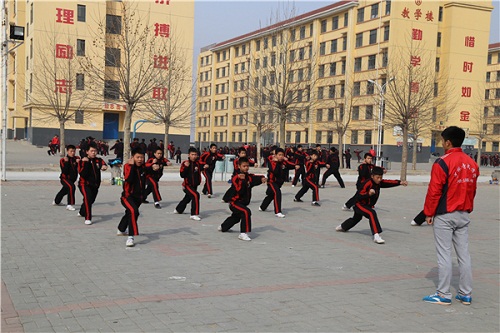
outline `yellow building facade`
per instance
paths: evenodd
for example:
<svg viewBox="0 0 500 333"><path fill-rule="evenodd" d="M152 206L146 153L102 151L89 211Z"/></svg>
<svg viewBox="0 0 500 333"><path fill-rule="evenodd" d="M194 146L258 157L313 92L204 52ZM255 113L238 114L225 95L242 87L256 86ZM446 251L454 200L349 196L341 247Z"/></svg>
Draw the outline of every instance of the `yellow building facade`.
<svg viewBox="0 0 500 333"><path fill-rule="evenodd" d="M483 130L483 135L482 150L486 153L493 153L497 154L499 152L500 132L500 43L489 44L487 63L487 69L485 83L484 104L482 121L478 124Z"/></svg>
<svg viewBox="0 0 500 333"><path fill-rule="evenodd" d="M117 66L119 62L109 61L110 55L119 60L123 52L112 37L122 34L128 22L124 21L124 8L132 8L136 17L140 17L144 26L149 26L152 43L162 43L167 39L181 40L183 52L190 67L193 54L194 18L194 2L186 1L153 0L143 1L34 1L8 0L9 24L25 27L25 43L9 54L8 104L8 133L11 138L26 139L37 145L45 145L55 134L59 134L59 121L53 115L53 98L60 98L59 103L69 102L69 118L66 123L66 144L76 144L83 138L91 136L97 139L112 140L123 138L123 128L126 106L114 89L111 93L107 81L119 82ZM154 138L163 139L164 127L147 121L137 131L137 137L148 139ZM169 138L178 145L189 146L190 124L171 128ZM147 109L139 103L132 119L132 125L138 120L151 120L147 113ZM97 72L106 73L106 84L85 71L90 60ZM158 58L151 56L150 62L156 67ZM155 95L155 91L148 91L146 95ZM49 97L55 91L59 97ZM138 69L134 68L132 72L138 74Z"/></svg>
<svg viewBox="0 0 500 333"><path fill-rule="evenodd" d="M418 133L418 159L424 161L437 146L436 134L447 126L457 125L472 133L472 123L481 112L476 106L483 98L490 24L491 1L384 1L362 0L358 1L341 1L319 9L275 23L268 27L203 48L198 58L197 104L195 140L205 144L211 142L233 145L260 140L263 144L278 143L280 136L276 113L268 112L272 107L261 107L277 96L266 96L258 102L250 92L263 81L255 77L265 64L272 67L272 62L290 61L289 74L268 71L265 83L285 76L298 89L291 95L299 101L287 115L285 144L338 144L338 121L348 122L342 140L346 148L367 150L372 146L376 146L379 138L378 126L383 124L380 136L384 155L396 160L401 157L402 136L399 126L390 125L387 109L389 103L380 104L380 88L385 88L382 95L386 100L390 94L389 83L401 90L411 86L412 93L423 95L426 90L434 94L416 113L428 108L429 125ZM255 112L260 106L266 115L261 137L257 137L256 121L252 121ZM405 72L406 68L419 76L409 82ZM283 44L290 44L284 57Z"/></svg>

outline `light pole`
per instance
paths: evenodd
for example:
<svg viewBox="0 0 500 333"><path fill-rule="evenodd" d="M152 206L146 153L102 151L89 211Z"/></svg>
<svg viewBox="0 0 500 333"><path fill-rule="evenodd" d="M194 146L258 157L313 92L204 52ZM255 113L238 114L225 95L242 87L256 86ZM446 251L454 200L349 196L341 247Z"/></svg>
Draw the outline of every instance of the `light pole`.
<svg viewBox="0 0 500 333"><path fill-rule="evenodd" d="M381 166L381 151L382 137L383 129L382 131L383 119L384 97L384 96L386 89L387 84L395 80L393 76L392 78L381 86L377 81L373 80L368 80L368 82L375 85L379 90L379 94L380 98L379 105L378 128L378 135L376 155L376 164L377 166Z"/></svg>

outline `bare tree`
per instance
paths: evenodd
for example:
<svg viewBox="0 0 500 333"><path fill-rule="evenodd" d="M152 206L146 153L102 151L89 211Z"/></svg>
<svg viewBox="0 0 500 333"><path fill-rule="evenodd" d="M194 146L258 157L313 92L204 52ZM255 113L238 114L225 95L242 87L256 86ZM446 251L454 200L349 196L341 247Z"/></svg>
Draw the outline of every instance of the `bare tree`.
<svg viewBox="0 0 500 333"><path fill-rule="evenodd" d="M47 37L42 43L37 46L39 50L49 50L40 53L40 60L36 62L30 82L30 106L39 111L35 114L38 120L49 123L58 122L59 126L60 148L60 155L64 157L66 144L65 133L65 128L68 121L75 120L76 112L82 112L89 105L91 98L91 93L94 89L89 80L85 80L85 77L73 52L74 48L68 34L55 33ZM66 36L67 40L61 40L60 35Z"/></svg>
<svg viewBox="0 0 500 333"><path fill-rule="evenodd" d="M402 128L402 154L401 179L406 181L408 157L408 140L410 133L414 144L414 168L416 164L416 155L417 141L421 134L426 129L434 127L432 120L444 116L445 104L450 105L450 96L443 75L438 74L434 65L434 58L431 54L411 43L409 47L394 49L397 54L391 58L396 60L387 67L387 77L392 79L387 84L383 120L386 125Z"/></svg>
<svg viewBox="0 0 500 333"><path fill-rule="evenodd" d="M172 127L183 128L190 128L192 122L191 118L192 108L197 101L191 97L195 86L192 77L191 67L185 51L178 39L174 37L167 41L167 45L165 49L168 50L164 60L164 65L155 80L163 86L156 88L161 90L152 97L144 100L144 111L141 112L145 118L164 126L164 136L165 148L164 155L167 156L168 146L168 137Z"/></svg>
<svg viewBox="0 0 500 333"><path fill-rule="evenodd" d="M132 117L137 109L153 96L164 94L166 87L159 81L161 77L163 56L168 54L167 44L162 41L170 36L170 26L156 23L154 26L150 24L149 15L137 9L137 5L132 2L119 2L120 9L118 15L107 17L105 22L98 21L96 30L92 32L94 51L99 53L90 54L84 58L82 63L87 72L96 82L100 82L104 87L104 99L121 100L126 104L123 129L124 133L124 159L128 158L130 153L130 136ZM103 58L102 50L106 50ZM105 68L101 65L105 63Z"/></svg>

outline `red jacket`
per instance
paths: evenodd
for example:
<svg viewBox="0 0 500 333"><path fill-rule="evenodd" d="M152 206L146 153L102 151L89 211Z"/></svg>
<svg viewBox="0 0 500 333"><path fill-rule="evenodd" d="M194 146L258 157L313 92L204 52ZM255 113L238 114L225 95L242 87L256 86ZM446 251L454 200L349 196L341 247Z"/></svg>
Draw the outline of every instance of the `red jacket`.
<svg viewBox="0 0 500 333"><path fill-rule="evenodd" d="M479 169L475 161L463 152L461 148L451 148L432 165L431 177L424 205L424 211L425 215L431 217L436 215L448 213L456 211L463 211L472 212L474 198L476 193L477 179L479 175Z"/></svg>

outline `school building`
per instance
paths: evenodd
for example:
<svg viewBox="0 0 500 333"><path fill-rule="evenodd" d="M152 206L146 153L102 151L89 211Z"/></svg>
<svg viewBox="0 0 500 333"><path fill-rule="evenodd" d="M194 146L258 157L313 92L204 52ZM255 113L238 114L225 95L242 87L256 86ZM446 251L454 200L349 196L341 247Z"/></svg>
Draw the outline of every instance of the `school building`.
<svg viewBox="0 0 500 333"><path fill-rule="evenodd" d="M9 138L26 139L37 145L45 145L55 134L59 134L60 123L54 114L52 105L69 103L66 131L66 144L76 144L83 138L88 136L109 141L123 138L123 128L126 106L120 98L117 87L123 80L119 78L119 67L123 65L123 47L117 41L126 29L136 29L131 24L137 25L136 21L125 22L124 5L131 4L135 17L141 17L141 24L150 28L148 38L155 43L164 43L168 39L181 40L186 59L192 69L194 25L194 1L151 0L145 1L87 1L83 0L61 1L7 0L8 26L20 26L25 28L24 44L9 53L8 60L8 110L7 125ZM148 139L154 138L163 139L164 125L152 122L137 122L143 120L152 120L145 108L139 104L132 119L132 125L137 123L137 137ZM184 147L189 145L190 130L189 125L170 129L169 139ZM91 80L88 72L84 69L89 60L106 76L101 80ZM161 54L148 60L159 70L168 68L168 57ZM158 91L147 91L148 95L165 97L165 88ZM131 69L132 75L139 75L138 67L140 62ZM148 62L141 62L145 67Z"/></svg>
<svg viewBox="0 0 500 333"><path fill-rule="evenodd" d="M485 88L483 116L483 122L481 123L483 131L483 135L482 148L483 152L490 152L499 153L500 132L500 43L489 44L487 63L487 69L485 82Z"/></svg>
<svg viewBox="0 0 500 333"><path fill-rule="evenodd" d="M203 145L213 142L232 145L260 140L264 144L279 142L279 120L276 111L280 94L289 94L291 110L287 113L285 144L311 144L334 145L338 143L338 125L348 123L343 139L346 148L365 150L381 141L383 155L394 161L400 160L403 141L401 128L388 119L389 84L393 84L400 91L411 91L412 96L429 94L428 100L413 111L417 117L420 111L427 121L426 128L419 129L417 143L418 161L427 161L430 153L439 150L439 133L447 126L456 125L465 129L469 136L466 145L470 148L478 143L475 137L479 116L485 111L477 106L484 104L485 72L493 72L491 79L498 77L497 64L498 47L489 49L490 21L493 1L433 1L427 0L393 1L360 0L356 1L340 1L307 13L273 22L268 26L231 39L204 47L198 57L196 121L195 140ZM498 149L498 136L495 142L486 141L486 150ZM487 63L488 49L496 54L491 56L495 65ZM499 118L491 106L487 119ZM499 131L498 125L488 123L488 129ZM407 76L409 72L418 73L409 81ZM490 98L500 98L490 89ZM262 133L261 137L257 137L257 123ZM413 146L411 131L408 146ZM424 107L432 111L423 114Z"/></svg>

